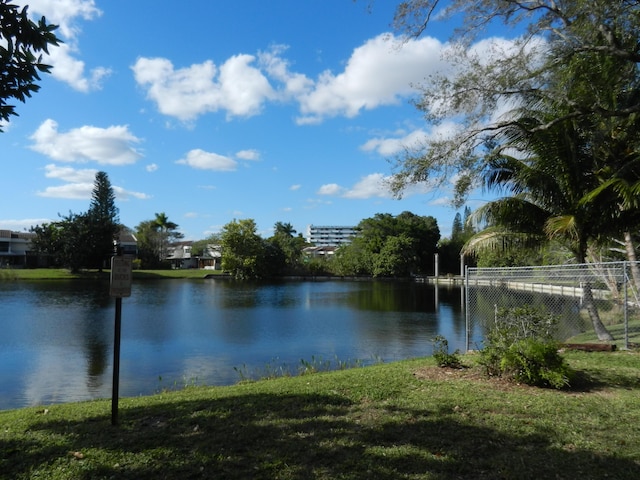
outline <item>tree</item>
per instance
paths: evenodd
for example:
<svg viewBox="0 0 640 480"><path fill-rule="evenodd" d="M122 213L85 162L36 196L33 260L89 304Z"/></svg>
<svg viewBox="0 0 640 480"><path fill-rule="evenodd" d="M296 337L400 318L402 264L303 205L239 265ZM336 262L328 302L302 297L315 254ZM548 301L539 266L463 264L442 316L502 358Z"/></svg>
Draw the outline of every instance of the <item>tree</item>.
<svg viewBox="0 0 640 480"><path fill-rule="evenodd" d="M473 235L475 231L473 226L469 220L471 213L470 207L464 207L464 217L459 211L455 215L452 226L452 232L450 238L443 239L438 243L439 265L439 273L460 273L460 268L462 249L467 240ZM476 263L472 261L466 261L467 265Z"/></svg>
<svg viewBox="0 0 640 480"><path fill-rule="evenodd" d="M105 261L113 255L113 243L120 229L118 213L118 209L115 204L115 195L107 174L101 171L96 174L92 194L92 200L87 215L91 225L91 235L89 247L93 252L95 267L101 269Z"/></svg>
<svg viewBox="0 0 640 480"><path fill-rule="evenodd" d="M30 230L36 234L33 244L35 250L47 256L54 265L65 266L75 273L83 268L95 268L102 269L106 260L113 254L113 242L120 228L114 193L106 172L97 172L95 179L91 203L88 212L78 214L70 212L58 221L34 227Z"/></svg>
<svg viewBox="0 0 640 480"><path fill-rule="evenodd" d="M177 231L178 225L168 219L167 215L163 212L155 214L154 225L155 229L158 234L156 237L157 245L157 252L160 261L165 260L167 256L167 248L169 243L183 238L183 234Z"/></svg>
<svg viewBox="0 0 640 480"><path fill-rule="evenodd" d="M235 220L223 226L220 236L222 251L222 268L233 276L238 279L261 278L265 272L264 266L265 250L265 245L261 237L256 232L257 228L254 219Z"/></svg>
<svg viewBox="0 0 640 480"><path fill-rule="evenodd" d="M179 226L175 223L169 220L166 214L163 212L155 214L155 218L151 220L146 220L139 223L136 228L136 236L138 240L138 257L140 258L143 268L158 268L164 265L167 255L167 248L170 243L183 238L183 234L177 230Z"/></svg>
<svg viewBox="0 0 640 480"><path fill-rule="evenodd" d="M36 235L31 240L31 246L33 250L37 252L46 259L46 264L55 267L64 266L61 256L62 246L63 241L62 232L57 223L45 223L43 224L34 226L29 230Z"/></svg>
<svg viewBox="0 0 640 480"><path fill-rule="evenodd" d="M7 103L13 99L23 102L41 87L35 83L40 80L39 73L50 73L51 66L42 63L42 53L49 54L49 46L58 46L60 41L53 32L58 28L54 25L48 24L43 16L36 24L27 17L28 6L23 7L20 11L18 6L10 4L8 0L0 0L0 122L9 120L10 116L16 115L15 106Z"/></svg>
<svg viewBox="0 0 640 480"><path fill-rule="evenodd" d="M157 237L157 227L154 220L146 220L141 222L136 226L135 230L138 246L138 257L141 264L141 268L150 269L160 268L161 262L159 250L159 243Z"/></svg>
<svg viewBox="0 0 640 480"><path fill-rule="evenodd" d="M305 240L301 234L294 236L297 232L290 223L276 222L274 226L274 235L268 239L268 243L274 247L274 256L269 264L269 269L272 274L287 273L298 273L302 266L302 251L306 244Z"/></svg>
<svg viewBox="0 0 640 480"><path fill-rule="evenodd" d="M356 274L379 275L406 276L416 273L426 273L433 263L433 258L440 235L436 220L432 217L419 216L407 211L395 216L388 214L377 214L373 217L362 220L357 227L358 233L350 245L340 248L336 256L335 266L342 275L352 275ZM384 255L390 255L399 262L393 268L389 260L383 259ZM405 252L400 253L399 248L406 248Z"/></svg>
<svg viewBox="0 0 640 480"><path fill-rule="evenodd" d="M541 111L536 117L532 109L528 109L527 115L505 132L507 138L501 145L487 154L487 168L484 175L485 184L490 188L502 188L511 195L489 202L475 212L474 216L481 222L485 222L487 227L469 240L465 248L465 252L476 252L488 249L510 250L521 247L528 247L553 240L560 242L571 251L577 263L586 263L588 245L599 238L603 231L612 231L610 221L612 208L610 204L584 201L585 197L598 185L593 173L599 160L593 153L589 127L583 119L569 119L545 129L535 129L534 125L546 123L552 112ZM600 320L590 287L587 283L584 287L584 302L599 340L609 340L613 339Z"/></svg>
<svg viewBox="0 0 640 480"><path fill-rule="evenodd" d="M408 237L405 233L399 234L401 235L388 237L385 242L379 253L375 258L373 272L373 276L405 277L410 275L415 267L415 259L417 255L415 247L417 242L416 239Z"/></svg>
<svg viewBox="0 0 640 480"><path fill-rule="evenodd" d="M477 148L514 122L514 115L495 115L506 106L516 106L533 95L543 101L565 105L561 114L536 127L543 130L567 119L594 116L601 118L623 118L640 113L640 98L636 95L630 103L610 103L611 95L604 95L596 76L600 67L609 63L633 72L632 83L612 83L607 88L614 94L636 91L640 53L637 40L640 29L640 4L636 1L588 0L452 0L446 3L439 0L407 0L398 5L394 21L395 27L410 36L418 36L427 30L437 10L439 19L463 18L462 26L455 31L448 55L454 65L453 70L432 77L422 85L422 92L415 104L431 123L436 123L451 119L461 119L460 128L448 137L432 139L398 159L392 185L398 196L408 184L428 180L440 185L456 177L454 204L461 205L485 166ZM515 39L507 49L495 43L489 57L467 48L487 26L501 22L510 27L527 27L526 33ZM587 76L595 83L583 82L584 93L576 97L576 89L567 90L564 82L548 82L563 75L567 82ZM586 56L593 62L580 62L583 68L578 70L566 67Z"/></svg>

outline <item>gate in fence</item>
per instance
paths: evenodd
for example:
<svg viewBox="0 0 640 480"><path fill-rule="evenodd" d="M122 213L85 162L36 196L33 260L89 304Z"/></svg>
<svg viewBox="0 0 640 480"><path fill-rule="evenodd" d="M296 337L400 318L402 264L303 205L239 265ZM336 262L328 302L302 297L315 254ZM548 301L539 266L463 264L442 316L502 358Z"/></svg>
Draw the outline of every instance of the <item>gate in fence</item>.
<svg viewBox="0 0 640 480"><path fill-rule="evenodd" d="M538 266L497 268L467 268L465 278L466 310L466 350L479 348L486 332L499 318L498 311L527 305L544 314L552 314L557 320L556 339L564 343L589 343L600 342L593 323L599 320L617 347L627 349L640 344L640 305L638 295L640 283L640 262L608 262L571 265Z"/></svg>

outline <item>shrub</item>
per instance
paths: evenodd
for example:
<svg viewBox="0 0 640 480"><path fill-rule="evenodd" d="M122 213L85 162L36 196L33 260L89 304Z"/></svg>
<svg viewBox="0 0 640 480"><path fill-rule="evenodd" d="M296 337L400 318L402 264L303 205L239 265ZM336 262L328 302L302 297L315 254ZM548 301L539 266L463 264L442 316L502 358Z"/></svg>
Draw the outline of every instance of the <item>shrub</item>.
<svg viewBox="0 0 640 480"><path fill-rule="evenodd" d="M558 352L559 345L554 338L554 334L557 318L547 313L541 312L528 305L509 309L500 309L496 311L495 323L486 336L486 345L480 352L480 363L489 375L507 377L519 382L537 386L551 387L559 389L569 385L572 372Z"/></svg>
<svg viewBox="0 0 640 480"><path fill-rule="evenodd" d="M439 367L460 368L463 366L460 359L458 350L451 354L448 350L448 341L444 336L438 335L432 339L433 345L433 356Z"/></svg>

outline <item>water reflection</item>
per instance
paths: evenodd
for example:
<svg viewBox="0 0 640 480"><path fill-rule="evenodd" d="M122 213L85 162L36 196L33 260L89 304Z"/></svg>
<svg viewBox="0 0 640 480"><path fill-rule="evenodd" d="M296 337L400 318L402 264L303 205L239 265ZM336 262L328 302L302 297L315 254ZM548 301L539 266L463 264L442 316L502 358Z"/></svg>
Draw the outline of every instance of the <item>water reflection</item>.
<svg viewBox="0 0 640 480"><path fill-rule="evenodd" d="M205 384L230 384L240 379L233 368L245 365L248 370L258 371L271 362L296 366L304 359L318 358L373 362L379 359L388 361L431 354L431 339L438 334L446 336L452 348L464 348L465 328L459 288L388 282L285 282L270 284L237 283L225 280L161 280L134 283L131 297L123 299L120 391L122 396L133 396L194 382ZM37 282L0 283L0 328L0 409L111 396L114 301L108 297L108 286L102 282Z"/></svg>

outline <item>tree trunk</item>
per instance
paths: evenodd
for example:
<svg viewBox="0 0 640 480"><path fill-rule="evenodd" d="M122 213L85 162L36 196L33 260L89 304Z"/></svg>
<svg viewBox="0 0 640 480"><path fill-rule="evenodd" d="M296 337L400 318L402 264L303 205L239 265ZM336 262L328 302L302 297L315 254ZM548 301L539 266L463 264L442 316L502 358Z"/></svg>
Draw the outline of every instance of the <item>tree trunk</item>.
<svg viewBox="0 0 640 480"><path fill-rule="evenodd" d="M583 289L583 299L584 305L587 311L598 339L601 341L614 341L613 337L601 321L593 295L592 286L588 277L584 280ZM586 244L582 244L576 253L576 259L579 264L585 264L588 250Z"/></svg>
<svg viewBox="0 0 640 480"><path fill-rule="evenodd" d="M636 253L631 234L628 230L624 234L624 240L627 256L630 263L634 289L637 293L640 285L640 268L638 267Z"/></svg>
<svg viewBox="0 0 640 480"><path fill-rule="evenodd" d="M583 301L592 323L595 332L599 341L613 341L614 339L601 321L593 296L592 288L590 282L585 282L583 286Z"/></svg>

